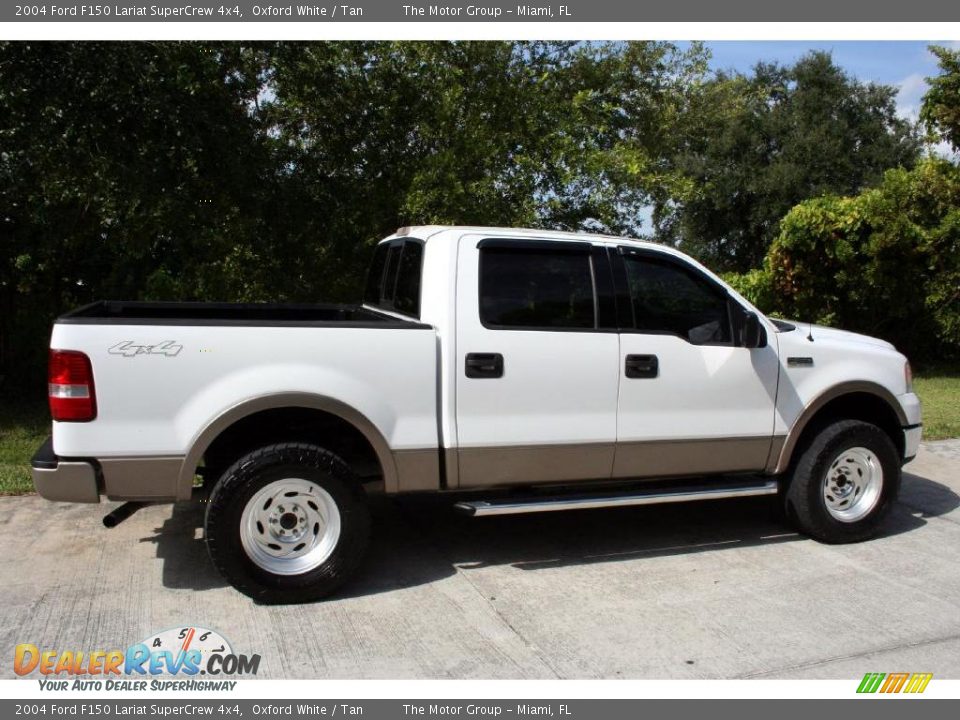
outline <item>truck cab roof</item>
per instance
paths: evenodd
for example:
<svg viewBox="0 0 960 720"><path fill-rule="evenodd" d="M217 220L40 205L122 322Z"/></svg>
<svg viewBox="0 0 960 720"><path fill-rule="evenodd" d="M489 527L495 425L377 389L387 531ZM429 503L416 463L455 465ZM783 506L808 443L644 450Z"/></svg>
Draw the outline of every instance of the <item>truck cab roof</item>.
<svg viewBox="0 0 960 720"><path fill-rule="evenodd" d="M466 234L480 234L492 237L523 240L535 238L541 240L554 240L560 242L590 242L614 245L621 244L628 244L660 250L670 250L669 246L628 237L581 231L577 232L531 228L509 228L489 226L426 225L402 227L384 241L407 237L413 237L424 240L459 237Z"/></svg>

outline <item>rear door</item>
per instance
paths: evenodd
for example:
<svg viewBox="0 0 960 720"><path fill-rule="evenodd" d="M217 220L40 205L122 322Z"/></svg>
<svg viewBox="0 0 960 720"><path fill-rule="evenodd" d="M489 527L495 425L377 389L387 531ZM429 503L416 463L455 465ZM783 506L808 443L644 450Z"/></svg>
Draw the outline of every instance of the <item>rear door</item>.
<svg viewBox="0 0 960 720"><path fill-rule="evenodd" d="M622 328L619 366L618 441L613 476L618 478L761 470L765 467L772 439L778 371L777 351L773 344L753 349L738 346L734 338L737 321L744 311L721 285L690 263L673 255L653 250L622 247L612 257L619 303Z"/></svg>
<svg viewBox="0 0 960 720"><path fill-rule="evenodd" d="M469 235L460 239L457 278L456 414L457 420L459 486L466 488L610 478L616 438L619 347L613 302L612 279L605 249L581 242L489 239Z"/></svg>

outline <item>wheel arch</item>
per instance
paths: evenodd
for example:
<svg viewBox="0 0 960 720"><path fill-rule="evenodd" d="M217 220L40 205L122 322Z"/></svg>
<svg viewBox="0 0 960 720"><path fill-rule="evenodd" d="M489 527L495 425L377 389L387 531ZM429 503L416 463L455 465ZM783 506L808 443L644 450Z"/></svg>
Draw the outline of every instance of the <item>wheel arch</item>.
<svg viewBox="0 0 960 720"><path fill-rule="evenodd" d="M789 467L796 453L824 423L838 419L849 419L862 420L878 426L889 436L902 460L904 451L904 439L902 429L908 422L905 412L893 394L881 385L864 381L853 381L833 386L808 403L792 426L778 455L772 458L775 462L772 473L784 473Z"/></svg>
<svg viewBox="0 0 960 720"><path fill-rule="evenodd" d="M178 500L188 500L192 494L193 480L200 462L215 443L243 423L257 416L275 411L296 411L328 416L340 421L363 437L375 457L383 478L385 490L395 491L398 483L397 469L393 453L381 432L367 417L354 408L340 401L324 396L307 393L278 393L249 400L232 407L207 424L192 442L182 464L178 480Z"/></svg>

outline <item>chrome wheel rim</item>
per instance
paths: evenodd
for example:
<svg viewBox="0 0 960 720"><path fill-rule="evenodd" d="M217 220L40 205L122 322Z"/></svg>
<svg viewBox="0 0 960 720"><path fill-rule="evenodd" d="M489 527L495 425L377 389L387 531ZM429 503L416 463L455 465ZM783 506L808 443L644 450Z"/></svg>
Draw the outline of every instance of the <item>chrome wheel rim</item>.
<svg viewBox="0 0 960 720"><path fill-rule="evenodd" d="M878 504L883 488L883 468L877 455L869 449L862 447L854 447L839 453L827 469L823 483L823 497L827 510L832 517L840 522L851 523L860 520L870 513Z"/></svg>
<svg viewBox="0 0 960 720"><path fill-rule="evenodd" d="M240 529L241 543L246 554L258 567L277 575L298 575L315 569L328 559L337 545L341 530L341 517L335 501L329 493L315 483L300 478L288 478L271 482L256 493L247 503L241 516Z"/></svg>

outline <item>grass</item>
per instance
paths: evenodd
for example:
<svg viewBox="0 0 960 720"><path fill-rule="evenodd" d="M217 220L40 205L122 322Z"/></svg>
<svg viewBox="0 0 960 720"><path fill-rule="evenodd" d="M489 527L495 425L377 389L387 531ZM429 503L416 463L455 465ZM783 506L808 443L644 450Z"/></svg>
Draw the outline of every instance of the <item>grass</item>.
<svg viewBox="0 0 960 720"><path fill-rule="evenodd" d="M21 401L11 403L4 401L0 406L0 495L16 495L33 491L29 465L30 458L50 432L50 423L46 403ZM915 390L923 402L924 440L933 440L960 437L960 366L919 372L914 382Z"/></svg>
<svg viewBox="0 0 960 720"><path fill-rule="evenodd" d="M33 491L29 462L33 454L50 433L50 420L45 402L9 401L4 399L0 401L0 495L17 495Z"/></svg>
<svg viewBox="0 0 960 720"><path fill-rule="evenodd" d="M914 381L914 389L923 403L923 437L926 441L960 437L960 366L926 371L917 374Z"/></svg>

